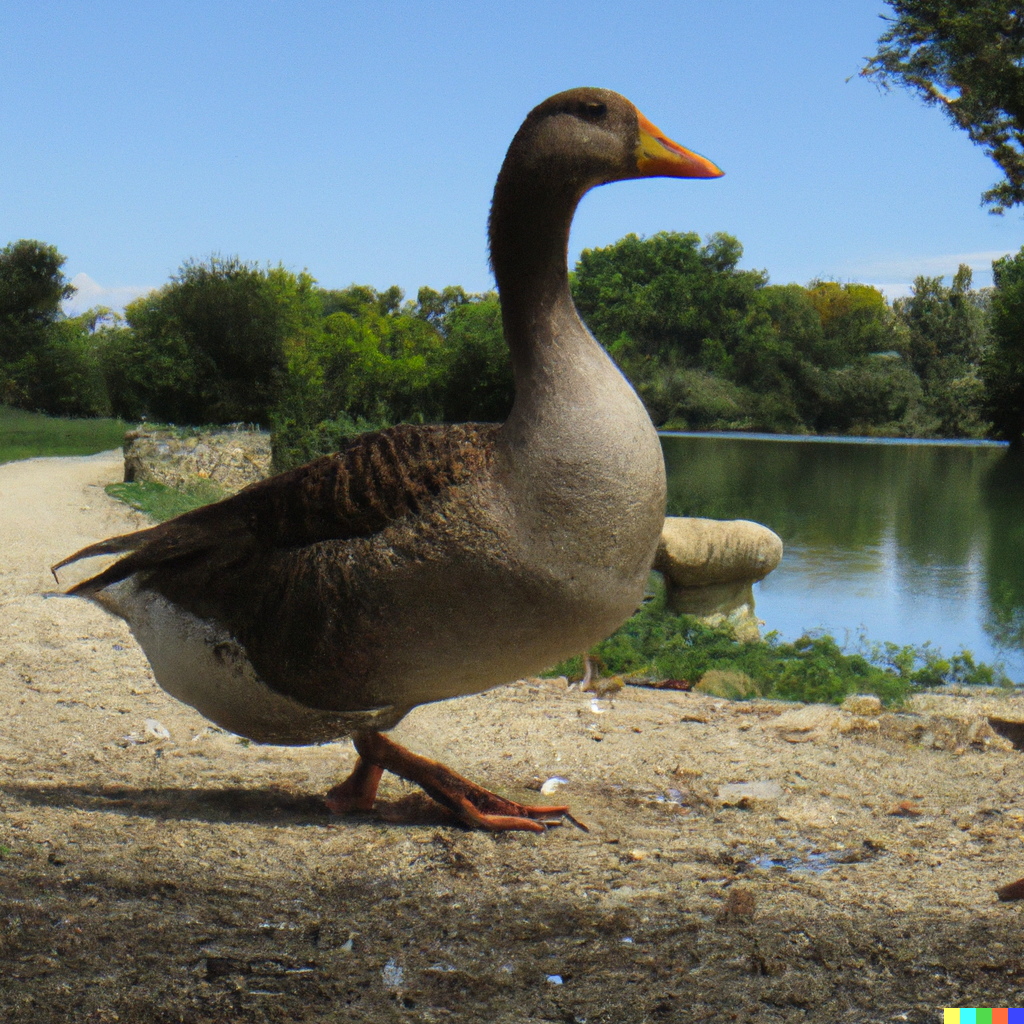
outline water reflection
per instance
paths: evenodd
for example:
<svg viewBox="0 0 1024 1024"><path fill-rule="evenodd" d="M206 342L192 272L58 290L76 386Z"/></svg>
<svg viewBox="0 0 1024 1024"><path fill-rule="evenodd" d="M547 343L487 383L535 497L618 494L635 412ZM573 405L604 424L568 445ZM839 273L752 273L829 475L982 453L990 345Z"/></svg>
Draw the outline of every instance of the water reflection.
<svg viewBox="0 0 1024 1024"><path fill-rule="evenodd" d="M999 446L926 444L820 443L793 440L676 436L662 439L669 476L669 514L752 519L773 528L787 544L784 562L760 588L758 613L787 637L821 625L841 637L865 627L871 639L910 643L935 642L949 655L964 645L985 660L1003 659L1013 679L1024 676L1024 463Z"/></svg>

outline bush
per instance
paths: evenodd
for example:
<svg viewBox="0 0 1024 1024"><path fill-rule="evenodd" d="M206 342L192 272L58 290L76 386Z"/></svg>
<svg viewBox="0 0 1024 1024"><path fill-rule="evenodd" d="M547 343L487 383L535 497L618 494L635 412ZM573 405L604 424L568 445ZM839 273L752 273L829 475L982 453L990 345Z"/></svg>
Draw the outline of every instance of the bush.
<svg viewBox="0 0 1024 1024"><path fill-rule="evenodd" d="M947 660L927 644L921 647L869 643L861 635L857 652L846 653L831 635L804 636L792 643L783 643L774 632L756 644L740 642L729 625L711 627L692 617L672 614L666 607L661 591L611 636L594 647L590 654L600 659L609 674L688 681L696 685L703 679L723 681L746 679L742 686L735 686L735 698L742 699L760 695L785 700L839 704L851 693L876 694L885 705L901 705L914 690L945 685L1013 685L999 666L977 664L969 651L962 651ZM582 655L554 666L547 674L580 678L584 672Z"/></svg>
<svg viewBox="0 0 1024 1024"><path fill-rule="evenodd" d="M311 426L289 418L284 418L275 422L272 433L272 456L273 472L279 473L341 450L345 447L353 437L365 432L382 429L389 424L369 421L343 413L330 420L323 420Z"/></svg>

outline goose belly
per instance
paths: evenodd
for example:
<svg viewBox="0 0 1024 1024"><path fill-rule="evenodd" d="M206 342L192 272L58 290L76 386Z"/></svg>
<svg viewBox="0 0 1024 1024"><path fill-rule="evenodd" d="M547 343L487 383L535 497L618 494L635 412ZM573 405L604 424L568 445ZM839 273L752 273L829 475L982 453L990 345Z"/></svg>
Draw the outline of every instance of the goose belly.
<svg viewBox="0 0 1024 1024"><path fill-rule="evenodd" d="M257 742L288 745L301 745L328 742L360 729L387 729L397 723L408 708L383 707L357 711L326 711L310 707L270 689L252 666L243 647L218 624L198 617L155 592L140 587L132 577L101 590L96 599L101 605L125 619L151 664L157 683L170 695L191 706L216 725Z"/></svg>

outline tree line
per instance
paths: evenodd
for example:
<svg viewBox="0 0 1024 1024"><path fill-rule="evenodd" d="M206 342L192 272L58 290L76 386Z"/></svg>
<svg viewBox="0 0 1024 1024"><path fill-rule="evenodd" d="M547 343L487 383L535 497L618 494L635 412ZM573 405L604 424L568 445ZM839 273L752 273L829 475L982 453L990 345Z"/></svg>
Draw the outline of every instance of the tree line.
<svg viewBox="0 0 1024 1024"><path fill-rule="evenodd" d="M399 287L324 289L308 274L217 255L185 262L165 286L127 305L123 317L101 307L71 318L60 311L74 290L62 273L64 258L53 245L24 239L0 249L0 402L66 416L107 415L179 424L254 423L273 429L277 463L284 467L337 447L349 433L391 423L504 419L512 403L513 388L497 293L471 294L458 286L420 289L415 300L406 300ZM764 271L738 269L743 247L733 236L665 232L643 239L631 234L612 245L583 251L570 280L583 319L629 377L659 428L938 437L998 437L1019 445L1024 437L1024 252L995 261L993 289L973 290L970 269L962 265L951 279L918 276L910 296L890 302L871 285L828 281L773 286Z"/></svg>

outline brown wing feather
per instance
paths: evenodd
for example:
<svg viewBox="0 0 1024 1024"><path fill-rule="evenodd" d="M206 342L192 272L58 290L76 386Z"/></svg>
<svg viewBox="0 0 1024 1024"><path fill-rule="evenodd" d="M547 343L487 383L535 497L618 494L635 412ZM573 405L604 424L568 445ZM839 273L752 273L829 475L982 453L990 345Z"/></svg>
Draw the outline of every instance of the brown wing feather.
<svg viewBox="0 0 1024 1024"><path fill-rule="evenodd" d="M258 552L311 545L323 541L371 536L393 521L416 512L448 487L466 480L484 466L497 426L465 423L460 425L399 426L357 437L345 450L255 484L223 501L197 509L149 529L109 539L80 550L53 567L54 571L83 558L125 551L129 553L102 572L75 585L68 592L86 596L136 573L206 564L199 574L210 578Z"/></svg>

